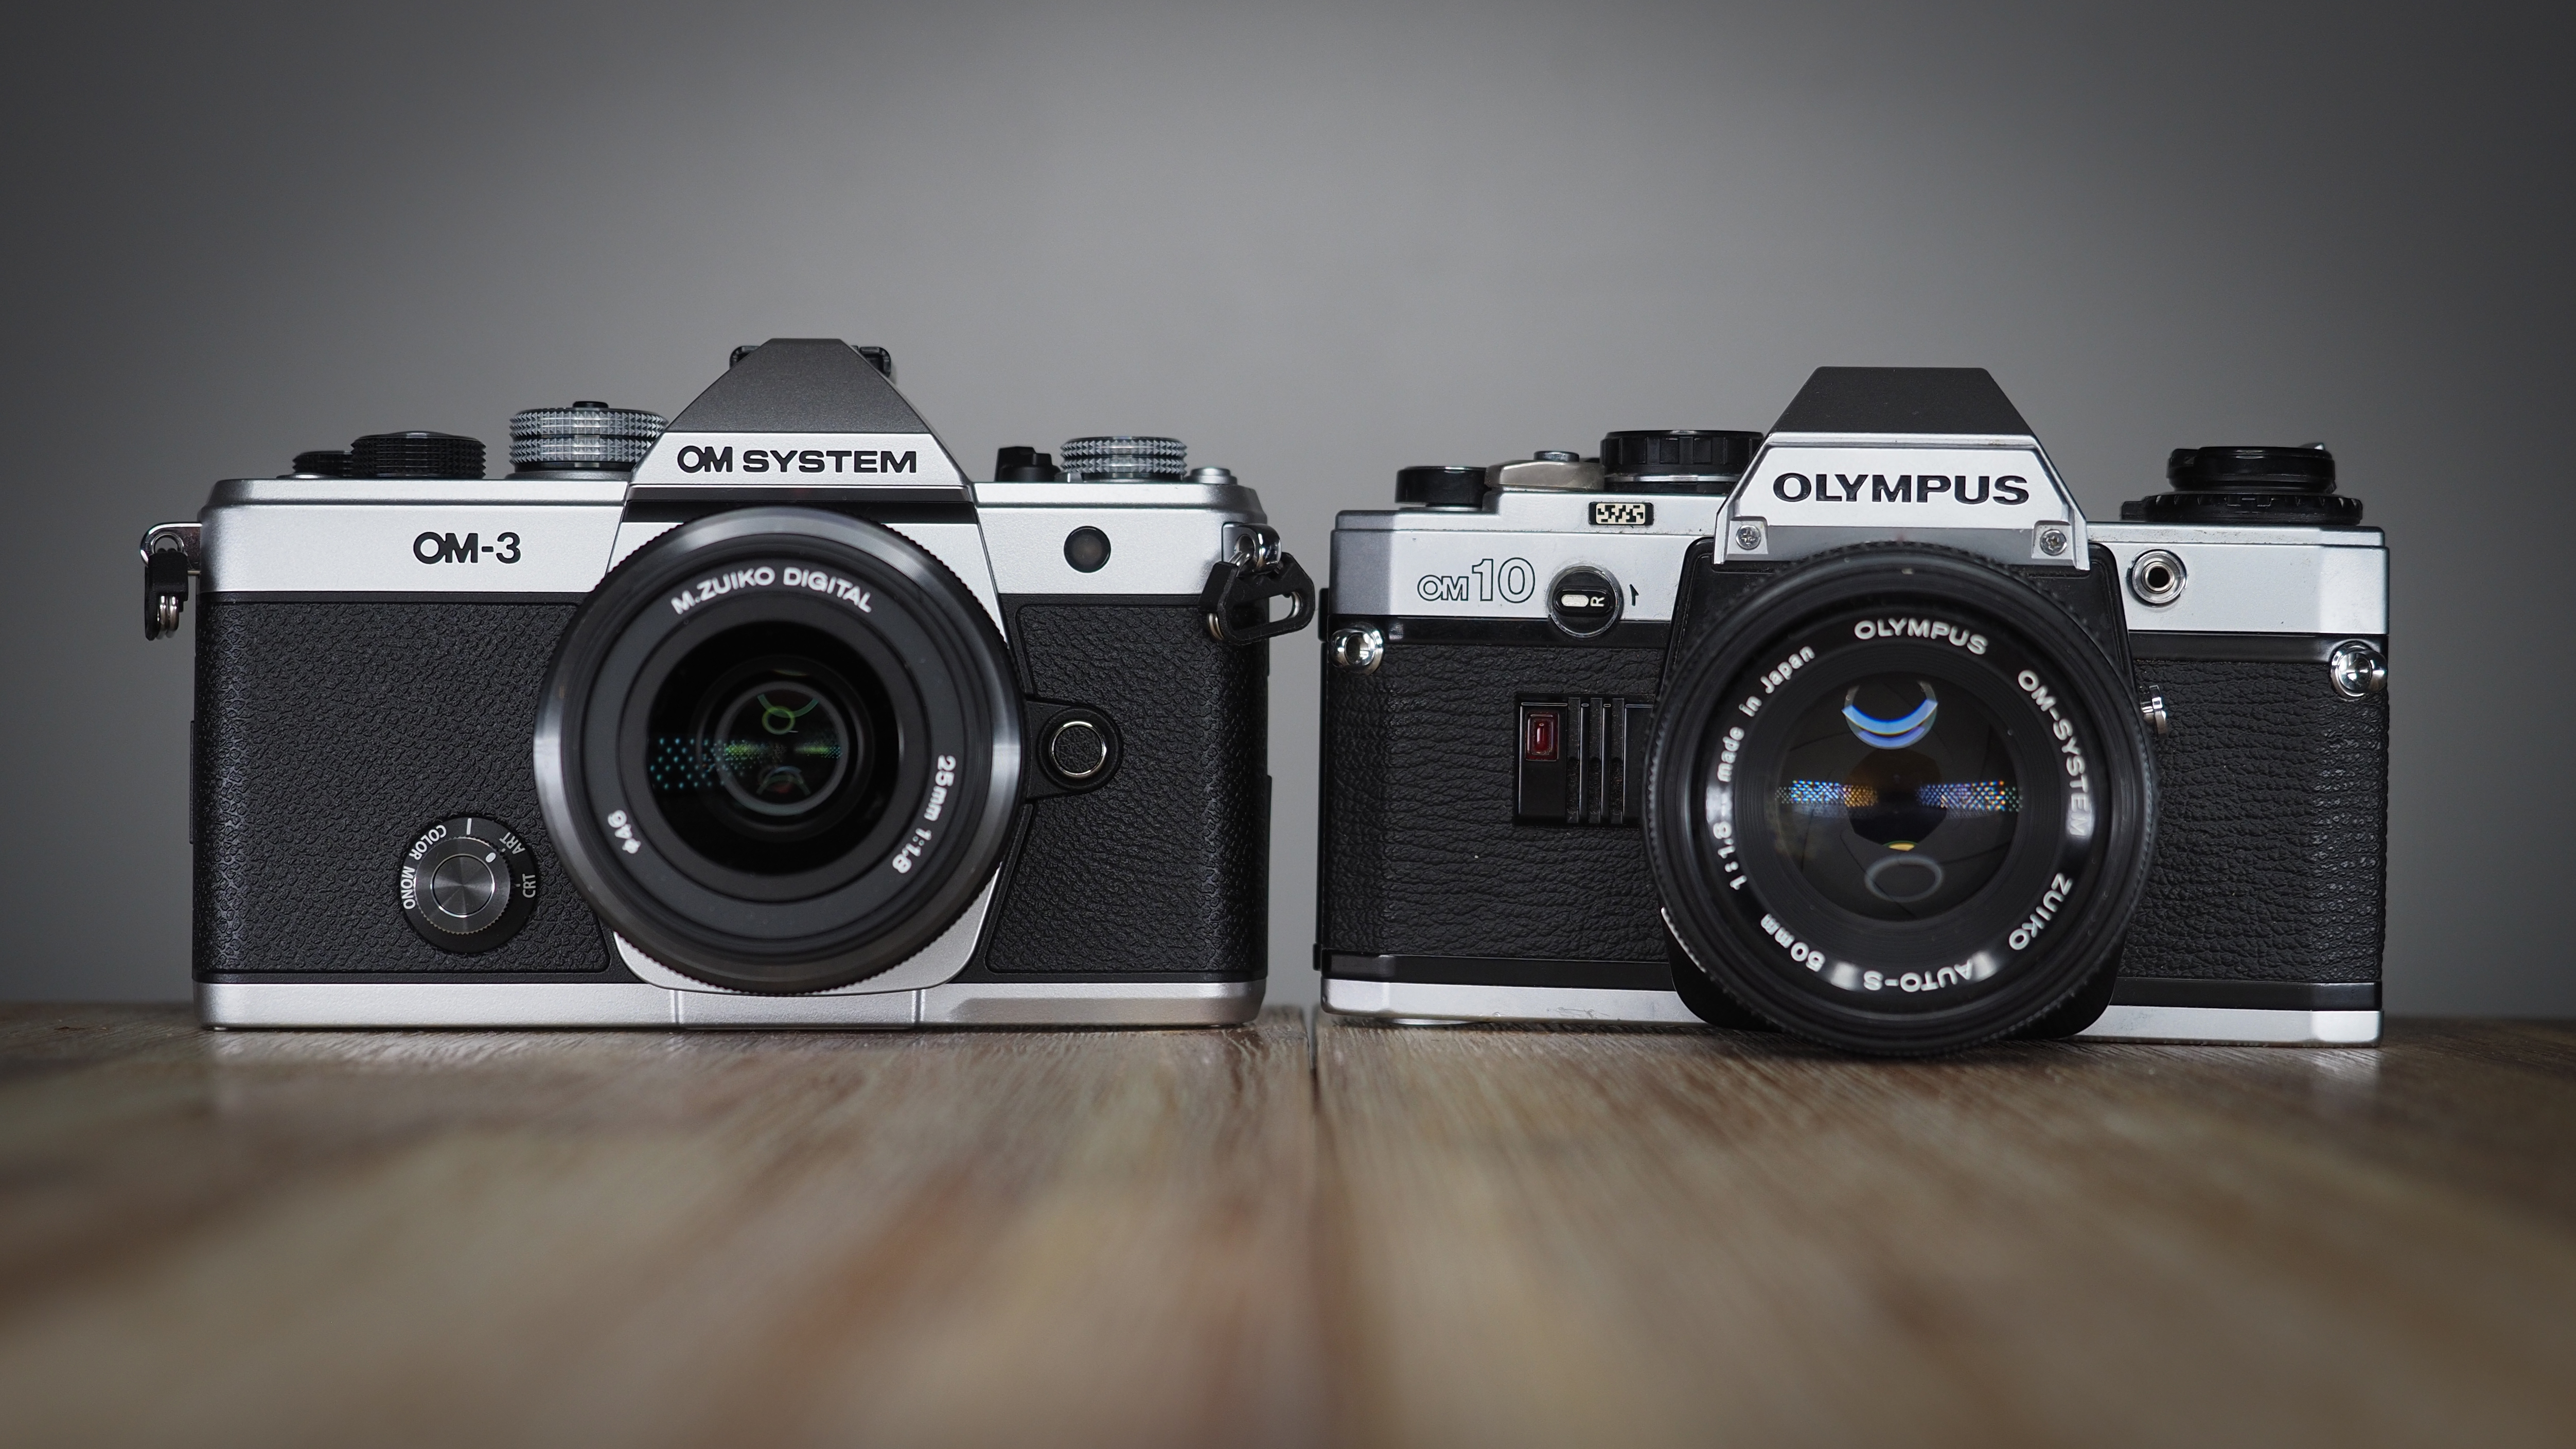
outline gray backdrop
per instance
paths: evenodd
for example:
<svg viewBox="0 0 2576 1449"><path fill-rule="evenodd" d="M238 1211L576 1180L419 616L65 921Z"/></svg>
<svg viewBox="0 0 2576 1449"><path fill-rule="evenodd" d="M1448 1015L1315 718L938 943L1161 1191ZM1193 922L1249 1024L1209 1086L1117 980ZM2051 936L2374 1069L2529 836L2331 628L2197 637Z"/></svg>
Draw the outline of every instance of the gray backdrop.
<svg viewBox="0 0 2576 1449"><path fill-rule="evenodd" d="M187 987L187 864L182 807L190 645L141 639L135 538L146 523L194 514L207 485L367 431L426 426L502 440L513 409L585 396L672 411L744 340L829 333L890 346L910 395L974 470L999 446L1104 430L1172 432L1257 485L1290 544L1321 572L1335 509L1384 505L1396 466L1591 446L1612 427L1764 427L1816 364L1976 364L1994 370L2097 516L2161 484L2161 458L2178 443L2327 440L2395 551L2395 728L2388 1004L2404 1011L2576 1012L2563 942L2576 774L2567 763L2570 497L2550 469L2568 406L2569 109L2550 70L2561 21L2462 6L2369 18L2342 6L1970 6L1012 5L950 3L885 8L669 6L101 10L12 32L9 146L5 704L7 995L175 997ZM1278 649L1273 694L1275 996L1310 1001L1315 663L1311 635Z"/></svg>

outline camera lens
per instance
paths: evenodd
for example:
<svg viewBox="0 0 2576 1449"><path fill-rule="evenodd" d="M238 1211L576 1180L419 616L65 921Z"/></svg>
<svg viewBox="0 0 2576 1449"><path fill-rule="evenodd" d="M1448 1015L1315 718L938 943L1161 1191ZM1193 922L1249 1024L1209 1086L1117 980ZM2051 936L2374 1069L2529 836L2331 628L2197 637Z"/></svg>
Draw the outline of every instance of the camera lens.
<svg viewBox="0 0 2576 1449"><path fill-rule="evenodd" d="M774 993L822 990L864 979L913 955L956 921L984 890L1001 860L1022 759L1017 688L998 631L964 584L912 541L876 525L814 510L750 507L683 524L626 560L581 607L560 646L539 719L535 758L545 818L577 886L610 927L655 961L719 987Z"/></svg>
<svg viewBox="0 0 2576 1449"><path fill-rule="evenodd" d="M2144 734L2122 675L2064 608L2001 569L1949 552L1877 544L1790 568L1736 611L1680 665L1660 718L1650 766L1649 847L1669 922L1693 961L1731 997L1783 1027L1844 1048L1897 1055L1956 1049L2027 1026L2109 968L2142 882L2151 839L2152 776Z"/></svg>

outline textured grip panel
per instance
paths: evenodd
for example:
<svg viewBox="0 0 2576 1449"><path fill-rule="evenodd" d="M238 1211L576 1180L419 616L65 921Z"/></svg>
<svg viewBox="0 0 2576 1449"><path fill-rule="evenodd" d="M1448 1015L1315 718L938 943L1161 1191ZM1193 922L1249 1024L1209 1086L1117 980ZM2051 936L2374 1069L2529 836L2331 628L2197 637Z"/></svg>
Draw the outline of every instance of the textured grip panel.
<svg viewBox="0 0 2576 1449"><path fill-rule="evenodd" d="M602 931L564 874L542 826L531 764L532 731L544 672L572 604L243 602L206 598L197 637L194 954L197 974L432 972L491 974L607 971ZM466 813L497 818L528 840L538 859L541 898L526 926L504 946L480 955L449 954L426 943L402 920L396 892L401 853L422 828Z"/></svg>
<svg viewBox="0 0 2576 1449"><path fill-rule="evenodd" d="M2154 863L2125 946L2123 977L2222 979L2320 983L2380 981L2383 936L2387 767L2387 696L2353 701L2333 694L2324 663L2139 659L2136 676L2162 690L2173 728L2157 742L2160 818Z"/></svg>
<svg viewBox="0 0 2576 1449"><path fill-rule="evenodd" d="M1522 694L1655 696L1664 660L1663 649L1396 643L1376 672L1363 675L1325 665L1325 786L1318 944L1329 951L1366 955L1438 955L1664 962L1666 949L1642 829L1524 826L1513 823L1518 699Z"/></svg>
<svg viewBox="0 0 2576 1449"><path fill-rule="evenodd" d="M1267 835L1266 723L1267 645L1227 646L1212 640L1194 603L1170 605L1024 604L1012 614L1012 638L1029 690L1038 698L1096 706L1116 724L1124 754L1116 776L1096 791L1035 801L989 939L985 968L996 973L1202 973L1240 978L1262 976L1266 963Z"/></svg>

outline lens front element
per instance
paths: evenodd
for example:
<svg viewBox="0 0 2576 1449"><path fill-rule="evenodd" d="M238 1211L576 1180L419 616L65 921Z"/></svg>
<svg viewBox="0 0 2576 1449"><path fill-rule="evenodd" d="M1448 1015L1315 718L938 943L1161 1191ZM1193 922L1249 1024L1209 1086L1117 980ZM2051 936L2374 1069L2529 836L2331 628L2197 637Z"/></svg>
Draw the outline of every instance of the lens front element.
<svg viewBox="0 0 2576 1449"><path fill-rule="evenodd" d="M1952 686L1946 704L1936 683L1919 675L1881 673L1819 696L1798 718L1771 778L1769 829L1792 869L1824 901L1865 918L1894 922L1929 920L1973 898L1999 871L2020 819L2019 775L2004 726L1971 692Z"/></svg>
<svg viewBox="0 0 2576 1449"><path fill-rule="evenodd" d="M650 708L645 776L659 814L696 853L729 870L764 876L792 876L826 868L853 849L883 818L897 783L902 737L891 690L859 653L811 625L771 621L726 630L695 644L660 683Z"/></svg>
<svg viewBox="0 0 2576 1449"><path fill-rule="evenodd" d="M756 673L772 676L741 690L691 742L711 768L732 804L756 817L791 820L810 815L830 800L846 774L847 761L862 750L856 732L825 690L809 684L811 670L797 667L800 661L760 668Z"/></svg>

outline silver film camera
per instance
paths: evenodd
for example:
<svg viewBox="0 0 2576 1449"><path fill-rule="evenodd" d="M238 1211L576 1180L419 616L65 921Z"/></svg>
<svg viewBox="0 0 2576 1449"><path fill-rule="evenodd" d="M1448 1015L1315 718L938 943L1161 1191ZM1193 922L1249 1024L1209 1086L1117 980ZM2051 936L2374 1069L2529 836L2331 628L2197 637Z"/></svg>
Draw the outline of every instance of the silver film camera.
<svg viewBox="0 0 2576 1449"><path fill-rule="evenodd" d="M172 631L192 591L199 597L192 787L195 979L203 1020L218 1026L1218 1024L1252 1016L1264 993L1267 639L1312 618L1312 589L1229 471L1188 467L1181 443L1151 436L1075 439L1062 457L1005 448L994 481L970 483L900 393L882 350L784 338L748 349L676 419L586 402L517 416L510 477L485 482L481 443L437 433L380 434L297 459L293 476L220 482L200 518L145 537L147 634Z"/></svg>
<svg viewBox="0 0 2576 1449"><path fill-rule="evenodd" d="M2166 491L2127 505L2119 522L2086 520L2018 412L1982 369L1818 370L1769 434L1611 434L1597 460L1556 453L1493 468L1407 469L1395 511L1340 515L1329 596L1318 962L1328 1010L1383 1018L1688 1022L1780 1027L1850 1050L1895 1054L1947 1050L2006 1035L2254 1042L2368 1043L2378 1036L2386 801L2386 551L2321 447L2205 447L2175 452Z"/></svg>

